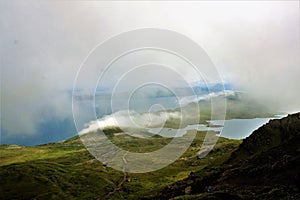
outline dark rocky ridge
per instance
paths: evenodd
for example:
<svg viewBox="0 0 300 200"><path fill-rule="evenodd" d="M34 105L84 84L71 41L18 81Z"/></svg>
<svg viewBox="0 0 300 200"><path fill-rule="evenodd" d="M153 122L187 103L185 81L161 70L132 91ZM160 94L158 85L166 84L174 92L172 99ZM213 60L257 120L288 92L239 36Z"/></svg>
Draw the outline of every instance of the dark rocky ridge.
<svg viewBox="0 0 300 200"><path fill-rule="evenodd" d="M190 199L300 199L299 191L300 181L300 113L296 113L281 119L270 120L267 124L254 131L248 138L244 139L242 143L236 151L232 153L231 157L220 167L205 169L199 172L191 173L189 178L172 185L166 188L158 194L148 198L163 199L167 199L175 197L183 196ZM210 185L212 188L212 192L208 193L206 188ZM186 192L188 187L189 193Z"/></svg>

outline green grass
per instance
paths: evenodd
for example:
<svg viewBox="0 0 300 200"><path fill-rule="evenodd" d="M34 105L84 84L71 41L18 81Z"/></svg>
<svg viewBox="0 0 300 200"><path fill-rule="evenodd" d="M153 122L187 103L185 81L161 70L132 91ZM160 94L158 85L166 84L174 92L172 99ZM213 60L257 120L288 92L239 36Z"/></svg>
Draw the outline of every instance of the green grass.
<svg viewBox="0 0 300 200"><path fill-rule="evenodd" d="M230 156L231 152L237 148L241 141L220 138L214 149L208 156L203 159L197 159L197 153L200 149L203 140L204 134L199 132L189 149L175 162L164 168L153 172L136 174L131 173L126 175L126 181L119 189L109 196L106 196L114 190L124 177L123 173L102 165L103 164L93 158L81 143L80 139L76 137L65 142L31 147L25 147L10 149L11 146L3 145L0 147L1 157L1 166L0 171L1 181L0 199L104 199L108 198L117 199L138 199L142 197L156 193L166 186L188 177L191 172L198 171L208 166L218 166ZM125 138L122 135L111 138L115 144L130 151L144 152L154 150L163 146L169 142L170 138L154 137L148 139L142 138ZM140 150L138 146L144 147Z"/></svg>

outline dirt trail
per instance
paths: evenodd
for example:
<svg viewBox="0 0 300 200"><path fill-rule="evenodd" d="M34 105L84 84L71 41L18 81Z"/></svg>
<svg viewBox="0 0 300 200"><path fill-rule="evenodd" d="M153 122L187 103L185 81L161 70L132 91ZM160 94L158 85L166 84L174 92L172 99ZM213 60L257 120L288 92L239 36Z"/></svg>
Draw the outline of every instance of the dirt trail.
<svg viewBox="0 0 300 200"><path fill-rule="evenodd" d="M126 152L123 156L122 161L123 159L123 170L122 168L123 173L123 177L121 181L120 180L119 184L116 185L113 191L109 192L104 198L100 198L99 200L106 199L110 199L110 197L112 197L114 193L121 189L123 185L126 181L127 179L126 166L127 162L125 158L125 157L127 153Z"/></svg>

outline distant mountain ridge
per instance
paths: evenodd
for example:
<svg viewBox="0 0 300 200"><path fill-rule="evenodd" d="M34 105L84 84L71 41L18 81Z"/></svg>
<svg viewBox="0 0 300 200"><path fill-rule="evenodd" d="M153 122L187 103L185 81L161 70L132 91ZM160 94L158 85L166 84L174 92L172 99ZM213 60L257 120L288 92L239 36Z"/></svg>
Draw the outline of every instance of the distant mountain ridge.
<svg viewBox="0 0 300 200"><path fill-rule="evenodd" d="M192 84L190 88L184 87L176 87L172 88L172 91L166 88L162 88L161 86L147 86L147 88L151 90L150 91L146 91L146 95L151 98L164 97L172 97L176 95L173 92L180 96L192 95L191 90L192 89L196 96L197 95L205 95L210 93L221 92L225 90L235 91L235 87L232 85L234 84L226 83L212 83L208 84L202 83L198 83L196 84ZM74 96L73 97L77 100L91 100L94 98L94 94L97 98L99 96L103 97L107 97L107 98L111 96L111 89L107 88L97 88L96 91L88 91L81 89L76 89L73 91L68 91L69 94ZM118 92L118 94L114 94L121 97L128 92L124 91L122 92Z"/></svg>

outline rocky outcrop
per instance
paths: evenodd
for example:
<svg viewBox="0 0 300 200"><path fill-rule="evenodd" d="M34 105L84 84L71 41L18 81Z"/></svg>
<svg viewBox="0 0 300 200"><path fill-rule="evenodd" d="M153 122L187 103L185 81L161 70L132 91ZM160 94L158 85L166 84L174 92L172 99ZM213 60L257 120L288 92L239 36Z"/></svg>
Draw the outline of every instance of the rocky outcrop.
<svg viewBox="0 0 300 200"><path fill-rule="evenodd" d="M189 198L194 199L227 199L229 194L234 199L300 199L300 143L300 113L295 113L281 119L275 119L253 132L248 138L244 139L242 143L236 151L232 153L231 157L220 167L205 169L199 172L192 173L188 179L181 181L166 188L155 196L156 199L164 199L181 196L185 195L185 189L189 187ZM207 186L211 186L212 190L209 194L207 190Z"/></svg>

